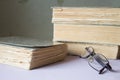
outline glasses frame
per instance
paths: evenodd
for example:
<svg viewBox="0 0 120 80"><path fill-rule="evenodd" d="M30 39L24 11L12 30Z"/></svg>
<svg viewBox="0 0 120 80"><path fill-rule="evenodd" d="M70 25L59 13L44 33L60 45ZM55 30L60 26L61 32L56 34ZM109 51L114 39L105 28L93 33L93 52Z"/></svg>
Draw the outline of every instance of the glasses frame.
<svg viewBox="0 0 120 80"><path fill-rule="evenodd" d="M88 62L89 66L93 68L95 70L99 72L99 74L100 74L104 73L105 69L108 70L112 70L112 67L110 65L108 60L104 55L100 54L96 54L94 51L93 47L89 46L91 47L87 47L85 48L88 53L90 54L83 58L91 58L95 60L95 62L96 60L98 64L102 66L103 67L99 70L94 67L90 64L90 60L88 60ZM99 56L102 56L105 60L104 62L103 59ZM105 62L106 62L106 63L105 64Z"/></svg>

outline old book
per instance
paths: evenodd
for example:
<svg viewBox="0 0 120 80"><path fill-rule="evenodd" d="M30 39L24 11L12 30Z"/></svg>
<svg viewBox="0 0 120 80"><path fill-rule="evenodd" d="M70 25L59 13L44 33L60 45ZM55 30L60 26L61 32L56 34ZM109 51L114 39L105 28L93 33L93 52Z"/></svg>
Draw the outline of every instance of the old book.
<svg viewBox="0 0 120 80"><path fill-rule="evenodd" d="M109 25L120 25L120 8L88 8L72 7L54 7L53 10L53 15L52 22L55 23L62 23L77 24L94 24Z"/></svg>
<svg viewBox="0 0 120 80"><path fill-rule="evenodd" d="M54 42L43 42L43 43L42 42L37 42L37 44L35 44L35 47L33 43L36 43L36 41L32 40L33 41L33 43L29 43L29 40L25 40L25 41L28 41L27 43L29 43L29 44L26 44L25 42L23 42L24 44L22 44L21 40L20 40L21 38L19 38L19 41L16 41L16 40L18 40L18 38L12 38L12 39L9 39L9 38L4 38L4 39L1 39L1 41L0 41L0 63L3 63L4 64L12 65L12 66L20 67L20 68L24 68L24 69L34 69L35 68L46 65L51 63L54 63L54 62L60 61L60 60L63 60L65 57L67 53L67 46L65 44L62 43L54 43ZM8 42L6 42L6 39L9 39L9 40L7 40ZM17 45L16 42L20 42ZM12 42L11 40L13 40L14 42ZM24 41L23 38L22 41ZM17 39L15 40L15 39ZM45 43L47 43L45 44ZM13 39L14 39L14 40ZM10 41L9 40L10 40ZM16 42L15 42L16 41ZM43 44L44 43L44 44Z"/></svg>
<svg viewBox="0 0 120 80"><path fill-rule="evenodd" d="M100 44L84 43L78 42L80 43L76 42L78 43L72 42L64 42L60 41L63 43L66 43L68 47L68 53L70 54L82 56L86 55L86 51L85 48L90 46L93 47L95 52L101 54L102 54L106 57L110 59L120 59L120 46L116 45L112 45Z"/></svg>
<svg viewBox="0 0 120 80"><path fill-rule="evenodd" d="M94 43L109 44L113 44L120 45L120 27L116 26L112 26L96 25L83 25L67 24L54 24L54 36L53 40L56 41L63 41L78 42L87 42Z"/></svg>

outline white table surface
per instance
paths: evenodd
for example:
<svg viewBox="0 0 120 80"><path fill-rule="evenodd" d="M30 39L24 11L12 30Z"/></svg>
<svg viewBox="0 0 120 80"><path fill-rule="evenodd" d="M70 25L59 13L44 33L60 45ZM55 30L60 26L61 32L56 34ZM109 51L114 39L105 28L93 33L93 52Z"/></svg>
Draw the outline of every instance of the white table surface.
<svg viewBox="0 0 120 80"><path fill-rule="evenodd" d="M118 71L116 72L112 72L108 71L105 73L101 75L97 74L99 73L97 72L90 67L85 59L82 59L78 57L74 56L67 57L64 61L59 62L49 65L42 67L32 70L26 70L19 68L3 64L0 64L0 80L120 80L120 60L110 60L110 63L114 70Z"/></svg>

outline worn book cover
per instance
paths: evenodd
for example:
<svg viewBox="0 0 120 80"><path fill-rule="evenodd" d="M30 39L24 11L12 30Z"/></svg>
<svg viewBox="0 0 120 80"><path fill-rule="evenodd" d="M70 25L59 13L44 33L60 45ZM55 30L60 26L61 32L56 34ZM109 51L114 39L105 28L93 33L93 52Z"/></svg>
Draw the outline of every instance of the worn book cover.
<svg viewBox="0 0 120 80"><path fill-rule="evenodd" d="M6 64L10 65L15 66L26 69L32 69L42 66L52 63L63 60L66 56L67 52L67 47L66 45L62 43L63 44L59 43L55 43L51 41L42 41L44 42L35 39L19 37L3 37L5 38L0 38L0 63Z"/></svg>

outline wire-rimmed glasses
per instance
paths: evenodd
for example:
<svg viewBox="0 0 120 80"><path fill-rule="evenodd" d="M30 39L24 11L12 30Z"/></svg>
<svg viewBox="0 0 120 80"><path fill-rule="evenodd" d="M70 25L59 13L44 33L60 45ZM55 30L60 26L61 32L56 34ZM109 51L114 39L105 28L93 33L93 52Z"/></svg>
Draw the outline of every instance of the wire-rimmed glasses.
<svg viewBox="0 0 120 80"><path fill-rule="evenodd" d="M111 72L112 68L109 63L108 59L103 55L101 54L97 54L95 53L93 48L91 47L87 47L85 48L88 54L85 58L88 58L88 64L94 69L100 73L98 74L101 74L108 70L110 70Z"/></svg>

